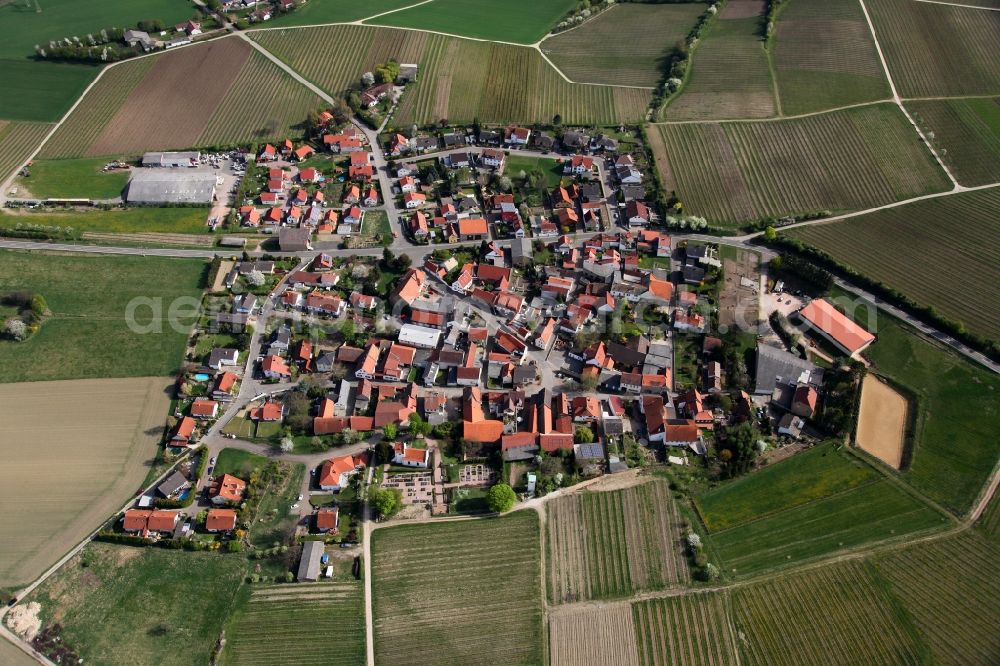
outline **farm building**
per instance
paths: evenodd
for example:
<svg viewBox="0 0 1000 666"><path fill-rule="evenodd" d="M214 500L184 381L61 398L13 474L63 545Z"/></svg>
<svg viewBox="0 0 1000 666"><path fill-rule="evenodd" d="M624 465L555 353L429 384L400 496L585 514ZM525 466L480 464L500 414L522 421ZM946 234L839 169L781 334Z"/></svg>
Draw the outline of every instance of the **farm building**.
<svg viewBox="0 0 1000 666"><path fill-rule="evenodd" d="M803 382L818 386L822 384L823 370L810 362L784 350L766 344L758 344L755 384L754 393L761 395L770 395L779 383L785 384Z"/></svg>
<svg viewBox="0 0 1000 666"><path fill-rule="evenodd" d="M299 582L314 582L319 579L321 562L324 553L324 543L320 541L308 541L303 544L303 548L296 579Z"/></svg>
<svg viewBox="0 0 1000 666"><path fill-rule="evenodd" d="M143 167L193 167L198 165L200 158L200 153L196 151L188 151L184 152L148 152L143 155L141 163Z"/></svg>
<svg viewBox="0 0 1000 666"><path fill-rule="evenodd" d="M218 177L214 173L200 172L173 172L156 169L135 169L127 188L126 200L130 203L141 203L160 204L164 203L183 204L210 204L214 199L218 182Z"/></svg>
<svg viewBox="0 0 1000 666"><path fill-rule="evenodd" d="M828 301L824 299L815 299L797 313L805 321L810 324L812 328L847 354L852 355L864 349L875 340L875 336L857 324L848 317L839 311Z"/></svg>

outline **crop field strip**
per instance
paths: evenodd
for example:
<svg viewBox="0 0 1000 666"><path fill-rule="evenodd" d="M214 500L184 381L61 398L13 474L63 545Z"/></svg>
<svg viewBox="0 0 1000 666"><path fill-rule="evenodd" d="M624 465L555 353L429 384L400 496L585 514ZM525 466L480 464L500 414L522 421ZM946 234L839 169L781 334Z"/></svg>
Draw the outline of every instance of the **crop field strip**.
<svg viewBox="0 0 1000 666"><path fill-rule="evenodd" d="M641 666L724 666L738 663L728 610L727 592L713 593L694 593L681 596L637 602L632 605L639 656Z"/></svg>
<svg viewBox="0 0 1000 666"><path fill-rule="evenodd" d="M837 551L947 526L948 519L896 486L892 481L882 480L816 501L780 512L713 534L709 538L720 558L722 567L737 578L784 566L810 561Z"/></svg>
<svg viewBox="0 0 1000 666"><path fill-rule="evenodd" d="M547 545L548 595L553 603L627 596L637 591L659 589L689 580L689 575L682 553L679 514L664 483L655 481L619 491L581 493L561 498L549 505Z"/></svg>
<svg viewBox="0 0 1000 666"><path fill-rule="evenodd" d="M354 666L365 661L365 632L362 585L358 583L310 584L286 585L274 587L255 587L245 607L237 609L226 630L226 642L221 664L259 664L263 666L282 662L306 665Z"/></svg>
<svg viewBox="0 0 1000 666"><path fill-rule="evenodd" d="M277 140L286 136L289 128L301 124L311 111L321 107L324 102L307 88L288 76L276 65L254 50L231 86L230 91L221 101L198 140L197 145L229 145L249 141Z"/></svg>
<svg viewBox="0 0 1000 666"><path fill-rule="evenodd" d="M521 44L532 44L544 37L575 5L574 0L508 0L494 9L484 6L480 0L433 0L427 3L386 14L371 20L375 24L439 32L479 39L503 41Z"/></svg>
<svg viewBox="0 0 1000 666"><path fill-rule="evenodd" d="M994 285L1000 276L1000 251L993 244L980 242L1000 232L1000 223L993 212L1000 208L1000 188L959 194L880 211L831 224L815 225L789 230L787 234L827 253L861 273L878 280L917 301L934 307L947 316L963 322L972 332L1000 340L1000 310L997 305ZM915 267L929 255L942 265L962 265L963 269L952 273L947 284L929 280ZM907 238L907 244L895 246L891 257L878 250L900 238ZM962 294L961 303L955 300L955 293Z"/></svg>
<svg viewBox="0 0 1000 666"><path fill-rule="evenodd" d="M190 147L196 145L198 138L251 54L252 48L240 39L230 37L156 56L155 62L141 82L136 86L88 150L88 155L94 156L141 152L145 150Z"/></svg>
<svg viewBox="0 0 1000 666"><path fill-rule="evenodd" d="M46 123L18 122L9 122L0 120L0 182L5 181L28 157L39 145L52 126Z"/></svg>
<svg viewBox="0 0 1000 666"><path fill-rule="evenodd" d="M655 124L652 130L654 150L668 160L662 175L672 177L666 188L676 190L688 213L705 216L709 221L729 227L751 220L829 210L834 211L857 210L949 189L949 182L896 105L878 104L791 119L748 122Z"/></svg>
<svg viewBox="0 0 1000 666"><path fill-rule="evenodd" d="M321 100L239 39L227 38L150 57L140 58L110 67L41 150L40 158L134 155L148 150L231 144L283 137L312 110L321 104Z"/></svg>
<svg viewBox="0 0 1000 666"><path fill-rule="evenodd" d="M932 142L939 150L939 154L944 151L943 159L957 179L963 186L974 186L1000 182L1000 97L940 100L906 101L905 106L926 133L932 132L934 137Z"/></svg>
<svg viewBox="0 0 1000 666"><path fill-rule="evenodd" d="M880 480L880 475L868 464L845 452L836 450L834 443L827 443L802 452L779 463L770 465L755 473L725 483L695 498L695 504L706 527L710 532L717 532L744 524L778 512L806 504Z"/></svg>
<svg viewBox="0 0 1000 666"><path fill-rule="evenodd" d="M996 574L1000 561L1000 546L971 530L955 537L913 546L875 559L876 567L881 576L890 582L893 592L902 603L931 651L936 663L966 666L973 664L995 664L1000 650L1000 635L995 624L1000 614L1000 578Z"/></svg>
<svg viewBox="0 0 1000 666"><path fill-rule="evenodd" d="M801 664L836 665L847 663L877 666L888 664L914 664L922 662L922 646L916 642L911 628L901 621L892 599L865 561L834 564L806 572L777 577L740 588L733 593L733 603L738 631L744 636L742 646L748 663L781 666L797 666Z"/></svg>
<svg viewBox="0 0 1000 666"><path fill-rule="evenodd" d="M566 82L535 50L523 47L476 41L409 30L367 26L328 26L316 28L255 31L250 36L313 83L332 95L343 93L364 72L389 58L420 64L419 80L408 88L393 119L395 125L431 124L447 118L450 122L470 122L477 118L483 123L548 122L558 113L566 124L613 124L642 121L653 91L633 88L574 84Z"/></svg>
<svg viewBox="0 0 1000 666"><path fill-rule="evenodd" d="M551 666L577 666L581 664L615 664L619 666L640 666L632 609L628 603L594 607L571 608L569 612L550 613L549 624L550 662Z"/></svg>
<svg viewBox="0 0 1000 666"><path fill-rule="evenodd" d="M746 13L740 3L746 3L745 8L759 12L765 4L754 0L730 0L713 22L693 52L688 79L683 89L664 109L661 115L661 120L700 120L771 117L777 113L774 87L767 56L759 32L760 19L758 15L741 18ZM731 12L737 18L726 18L726 12Z"/></svg>
<svg viewBox="0 0 1000 666"><path fill-rule="evenodd" d="M476 663L535 664L542 662L543 641L539 530L538 516L533 511L522 511L503 518L410 525L376 530L373 535L373 562L375 663L457 665L470 663L470 654Z"/></svg>
<svg viewBox="0 0 1000 666"><path fill-rule="evenodd" d="M839 262L902 293L917 302L932 306L947 317L963 322L970 331L996 340L1000 338L1000 304L997 300L996 286L1000 280L1000 246L982 241L1000 235L1000 221L996 213L1000 208L1000 187L943 197L892 208L828 224L803 226L783 233L829 254ZM933 257L936 265L962 267L951 272L947 281L931 279L921 267L928 257ZM887 246L894 247L891 253L884 252ZM907 243L896 242L905 238Z"/></svg>
<svg viewBox="0 0 1000 666"><path fill-rule="evenodd" d="M622 4L605 11L577 28L558 34L543 41L540 48L567 77L576 82L654 87L661 83L666 66L665 60L677 41L685 39L704 7L699 4Z"/></svg>
<svg viewBox="0 0 1000 666"><path fill-rule="evenodd" d="M891 92L875 47L874 41L858 0L793 0L784 6L777 21L772 53L776 79L780 95L782 112L787 115L803 114L852 104L889 99Z"/></svg>
<svg viewBox="0 0 1000 666"><path fill-rule="evenodd" d="M1000 93L1000 60L997 56L997 44L1000 39L1000 12L905 0L865 0L894 83L900 95L904 97L975 95L994 95Z"/></svg>
<svg viewBox="0 0 1000 666"><path fill-rule="evenodd" d="M60 126L40 152L39 158L74 158L86 155L90 147L134 89L144 78L155 62L155 58L147 57L107 68L74 111Z"/></svg>

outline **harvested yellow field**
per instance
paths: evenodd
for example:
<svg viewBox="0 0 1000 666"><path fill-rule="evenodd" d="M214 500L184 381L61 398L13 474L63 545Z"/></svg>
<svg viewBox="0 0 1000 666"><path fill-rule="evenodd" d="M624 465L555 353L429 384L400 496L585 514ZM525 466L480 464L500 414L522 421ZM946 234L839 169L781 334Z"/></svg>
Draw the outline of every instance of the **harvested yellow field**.
<svg viewBox="0 0 1000 666"><path fill-rule="evenodd" d="M574 666L580 664L616 664L620 666L640 666L632 610L628 602L615 605L587 605L553 613L550 617L549 630L551 665L556 666Z"/></svg>
<svg viewBox="0 0 1000 666"><path fill-rule="evenodd" d="M862 389L861 401L856 439L857 446L896 469L901 467L905 443L905 431L908 406L905 397L883 381L870 374L864 378Z"/></svg>
<svg viewBox="0 0 1000 666"><path fill-rule="evenodd" d="M4 638L0 637L0 662L6 666L34 666L37 662Z"/></svg>
<svg viewBox="0 0 1000 666"><path fill-rule="evenodd" d="M169 403L167 390L172 380L160 378L128 378L0 384L0 402L4 407L4 417L0 422L0 455L5 473L0 493L0 587L16 587L36 578L118 509L141 485L159 443Z"/></svg>

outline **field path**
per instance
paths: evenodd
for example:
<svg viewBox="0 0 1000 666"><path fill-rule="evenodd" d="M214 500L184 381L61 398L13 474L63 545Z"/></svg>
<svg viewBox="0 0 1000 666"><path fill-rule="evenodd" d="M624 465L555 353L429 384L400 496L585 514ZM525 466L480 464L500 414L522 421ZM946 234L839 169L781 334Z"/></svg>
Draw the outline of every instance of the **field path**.
<svg viewBox="0 0 1000 666"><path fill-rule="evenodd" d="M890 73L889 68L869 12L864 0L859 0L863 12L875 45L877 53L892 94L893 100L916 131L923 143L931 153L937 163L952 183L954 192L965 191L965 187L960 185L938 153L904 105Z"/></svg>
<svg viewBox="0 0 1000 666"><path fill-rule="evenodd" d="M954 2L948 2L941 0L915 0L913 1L929 4L936 4L971 9L1000 12L1000 8L989 7L965 4Z"/></svg>

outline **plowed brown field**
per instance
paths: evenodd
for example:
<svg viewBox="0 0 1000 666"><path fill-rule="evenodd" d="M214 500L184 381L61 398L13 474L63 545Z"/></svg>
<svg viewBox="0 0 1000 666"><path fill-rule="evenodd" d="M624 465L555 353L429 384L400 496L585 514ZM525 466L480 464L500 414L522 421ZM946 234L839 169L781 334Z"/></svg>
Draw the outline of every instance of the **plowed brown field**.
<svg viewBox="0 0 1000 666"><path fill-rule="evenodd" d="M93 156L132 153L158 149L190 147L194 146L251 54L253 48L238 38L226 38L201 45L182 49L156 58L156 62L142 81L132 92L86 153Z"/></svg>

